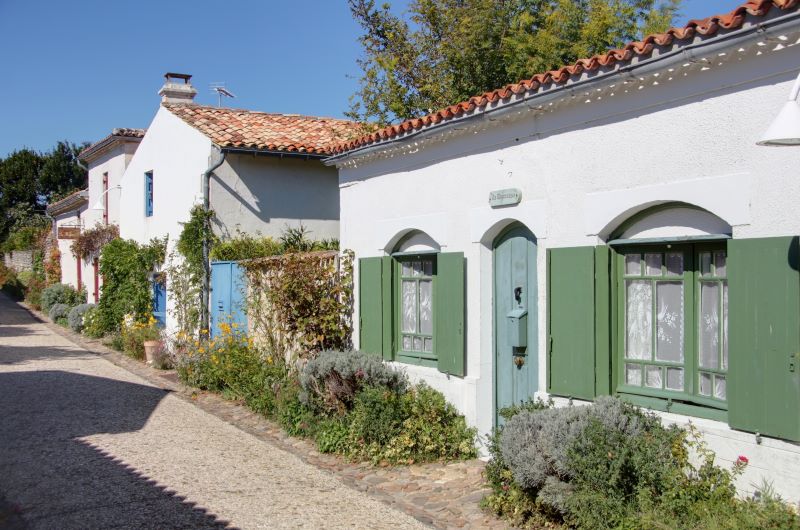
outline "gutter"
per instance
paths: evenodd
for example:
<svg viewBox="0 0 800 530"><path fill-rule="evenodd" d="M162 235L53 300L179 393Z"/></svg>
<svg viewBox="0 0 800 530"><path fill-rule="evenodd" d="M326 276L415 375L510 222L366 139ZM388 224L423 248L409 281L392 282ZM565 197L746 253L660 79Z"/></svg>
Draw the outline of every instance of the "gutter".
<svg viewBox="0 0 800 530"><path fill-rule="evenodd" d="M210 315L209 301L210 297L210 241L207 233L205 232L202 243L203 272L201 292L201 318L200 320L201 330L206 330L205 333L201 333L201 337L207 338L209 333ZM206 212L210 209L210 199L209 195L210 181L211 174L223 164L226 158L227 152L224 150L219 150L220 155L218 160L210 165L202 175L203 207Z"/></svg>
<svg viewBox="0 0 800 530"><path fill-rule="evenodd" d="M234 148L227 147L223 148L220 148L222 152L233 154L250 154L254 156L272 156L282 158L297 158L306 160L315 159L322 160L329 156L327 153L309 153L293 152L273 150L265 150L245 148Z"/></svg>
<svg viewBox="0 0 800 530"><path fill-rule="evenodd" d="M500 117L516 110L519 105L532 104L539 106L574 93L578 89L591 89L615 77L633 77L663 70L674 64L689 62L697 62L700 57L696 51L701 51L705 54L712 53L756 40L764 40L788 30L800 28L800 12L796 11L732 31L729 33L683 46L647 59L623 66L591 78L581 79L543 92L539 92L499 106L450 120L440 125L434 125L387 140L345 152L325 159L323 163L329 166L346 159L385 150L389 146L414 138L423 139L436 135L452 127L456 127L469 120L480 118L486 119Z"/></svg>

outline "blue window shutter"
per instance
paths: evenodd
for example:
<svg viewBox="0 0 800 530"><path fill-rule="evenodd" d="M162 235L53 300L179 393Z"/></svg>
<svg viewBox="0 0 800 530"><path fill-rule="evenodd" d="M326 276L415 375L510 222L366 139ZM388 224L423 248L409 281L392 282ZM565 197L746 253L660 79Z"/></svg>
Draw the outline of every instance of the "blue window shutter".
<svg viewBox="0 0 800 530"><path fill-rule="evenodd" d="M153 215L153 172L145 172L145 215L149 217Z"/></svg>

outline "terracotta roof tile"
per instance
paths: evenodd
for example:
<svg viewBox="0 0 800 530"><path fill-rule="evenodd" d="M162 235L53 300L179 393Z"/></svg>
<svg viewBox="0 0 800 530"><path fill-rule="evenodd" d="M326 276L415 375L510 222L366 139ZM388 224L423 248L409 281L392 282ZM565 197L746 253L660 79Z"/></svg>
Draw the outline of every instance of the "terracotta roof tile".
<svg viewBox="0 0 800 530"><path fill-rule="evenodd" d="M118 138L140 139L144 137L147 129L127 128L114 128L111 134L92 144L81 152L79 156L80 159L86 159L90 158L95 154L99 152L105 147L113 143Z"/></svg>
<svg viewBox="0 0 800 530"><path fill-rule="evenodd" d="M228 108L223 108L186 104L165 103L161 104L179 118L208 137L216 144L221 147L327 155L332 153L331 149L332 145L352 139L363 133L363 126L355 122L339 119L304 116L289 114L276 114Z"/></svg>
<svg viewBox="0 0 800 530"><path fill-rule="evenodd" d="M573 64L564 66L558 69L537 74L531 78L470 98L466 101L449 106L423 117L407 120L400 124L388 126L382 129L351 140L339 143L333 147L332 152L337 155L428 126L456 118L474 110L528 91L535 92L544 86L554 84L563 84L586 71L591 71L651 54L656 46L668 46L677 42L693 40L697 34L707 37L715 35L720 29L728 30L740 28L748 15L755 17L765 17L772 9L787 10L800 7L800 0L749 0L729 13L690 21L683 27L670 29L665 33L649 35L640 41L628 43L621 49L610 50L592 57L580 59Z"/></svg>

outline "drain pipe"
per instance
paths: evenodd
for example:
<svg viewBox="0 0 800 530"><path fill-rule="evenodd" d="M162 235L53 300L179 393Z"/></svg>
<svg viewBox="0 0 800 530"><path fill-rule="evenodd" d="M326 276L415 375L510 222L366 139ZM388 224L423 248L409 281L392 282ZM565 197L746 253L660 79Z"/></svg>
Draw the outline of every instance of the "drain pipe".
<svg viewBox="0 0 800 530"><path fill-rule="evenodd" d="M208 233L204 229L204 236L202 242L202 248L203 270L201 294L201 320L200 324L201 334L201 338L208 338L210 321L209 308L210 288L209 284L210 280L210 243ZM214 171L220 167L224 162L226 157L226 152L219 149L219 159L211 164L202 176L203 207L206 212L210 210L210 199L209 195L210 183L210 178Z"/></svg>

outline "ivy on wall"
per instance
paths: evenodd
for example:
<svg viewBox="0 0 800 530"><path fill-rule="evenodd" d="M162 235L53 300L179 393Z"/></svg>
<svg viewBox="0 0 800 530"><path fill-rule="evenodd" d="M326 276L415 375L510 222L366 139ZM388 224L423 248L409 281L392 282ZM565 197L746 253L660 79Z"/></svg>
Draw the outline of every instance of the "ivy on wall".
<svg viewBox="0 0 800 530"><path fill-rule="evenodd" d="M84 258L99 254L103 247L110 242L119 238L119 227L113 224L105 225L98 223L92 228L84 231L71 243L71 250L74 256L78 258Z"/></svg>
<svg viewBox="0 0 800 530"><path fill-rule="evenodd" d="M247 313L253 335L265 341L272 351L279 352L288 360L309 358L324 350L336 350L345 351L351 349L353 294L353 251L345 251L340 255L336 250L306 253L292 253L281 256L241 262L248 278Z"/></svg>

